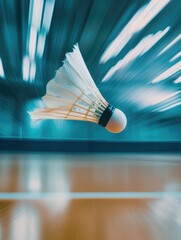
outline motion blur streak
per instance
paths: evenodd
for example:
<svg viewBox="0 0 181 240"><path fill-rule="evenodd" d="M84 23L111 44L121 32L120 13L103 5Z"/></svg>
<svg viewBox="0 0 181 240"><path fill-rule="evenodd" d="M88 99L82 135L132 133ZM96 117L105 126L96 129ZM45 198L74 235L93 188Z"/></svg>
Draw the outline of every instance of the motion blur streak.
<svg viewBox="0 0 181 240"><path fill-rule="evenodd" d="M25 75L24 80L28 80L33 81L36 75L36 63L34 59L37 57L41 58L43 55L45 44L46 36L50 28L54 7L55 1L53 0L46 0L45 3L45 7L44 4L44 0L39 0L35 2L35 0L31 0L30 4L29 13L29 23L28 21L29 34L27 37L27 41L28 49L27 53L29 56L30 61L26 68L30 68L28 72L27 70ZM44 10L43 12L43 8L44 6Z"/></svg>
<svg viewBox="0 0 181 240"><path fill-rule="evenodd" d="M44 0L31 0L31 4L33 5L33 8L31 13L29 13L29 25L31 25L37 29L38 31L39 29L41 24L42 14L44 2Z"/></svg>
<svg viewBox="0 0 181 240"><path fill-rule="evenodd" d="M159 97L160 98L156 98L154 97L152 105L160 103L169 99L181 93L181 91L178 91L170 94L166 93L162 95L160 92Z"/></svg>
<svg viewBox="0 0 181 240"><path fill-rule="evenodd" d="M3 64L1 58L0 59L0 76L1 78L5 78L4 69L3 68Z"/></svg>
<svg viewBox="0 0 181 240"><path fill-rule="evenodd" d="M42 30L39 35L38 39L37 50L37 54L40 59L43 55L45 44L46 36L46 32Z"/></svg>
<svg viewBox="0 0 181 240"><path fill-rule="evenodd" d="M130 21L116 38L109 45L103 54L100 60L101 64L106 62L111 58L117 56L127 43L132 37L136 32L141 31L158 13L171 1L169 0L161 0L163 1L157 0L151 0L149 4L143 7L134 15Z"/></svg>
<svg viewBox="0 0 181 240"><path fill-rule="evenodd" d="M179 34L176 38L167 45L158 55L158 56L164 53L165 52L180 40L181 40L181 34Z"/></svg>
<svg viewBox="0 0 181 240"><path fill-rule="evenodd" d="M47 32L49 31L52 19L54 9L55 1L56 0L49 0L47 1L46 1L44 13L43 21L42 25L43 27L46 31Z"/></svg>
<svg viewBox="0 0 181 240"><path fill-rule="evenodd" d="M175 84L180 83L181 83L181 77L178 77L174 82Z"/></svg>
<svg viewBox="0 0 181 240"><path fill-rule="evenodd" d="M176 59L181 57L181 51L179 52L171 59L170 58L170 62L175 61L173 60L177 60Z"/></svg>
<svg viewBox="0 0 181 240"><path fill-rule="evenodd" d="M23 77L24 80L27 81L29 77L30 65L30 61L29 56L26 55L25 57L24 55L22 67Z"/></svg>
<svg viewBox="0 0 181 240"><path fill-rule="evenodd" d="M38 33L40 27L44 1L42 0L40 0L36 1L36 5L34 0L31 0L30 2L29 13L28 28L28 32L26 42L26 55L23 60L23 67L22 65L23 71L23 79L26 81L33 81L35 77L36 71L36 65L34 61L36 52L37 41Z"/></svg>
<svg viewBox="0 0 181 240"><path fill-rule="evenodd" d="M37 35L37 29L35 27L31 26L30 30L29 43L29 53L30 59L34 59L36 49Z"/></svg>
<svg viewBox="0 0 181 240"><path fill-rule="evenodd" d="M162 112L176 107L181 105L181 101L178 102L170 105L170 106L160 109L160 112Z"/></svg>
<svg viewBox="0 0 181 240"><path fill-rule="evenodd" d="M134 49L130 50L126 56L118 62L115 66L110 69L103 79L102 82L109 80L120 68L125 66L129 63L134 60L138 57L143 55L153 47L165 34L169 31L170 27L167 27L165 30L157 32L156 34L151 34L142 39Z"/></svg>
<svg viewBox="0 0 181 240"><path fill-rule="evenodd" d="M35 77L36 73L36 64L33 60L31 63L30 72L30 81L33 81Z"/></svg>
<svg viewBox="0 0 181 240"><path fill-rule="evenodd" d="M169 68L153 80L152 79L152 83L156 83L164 80L171 76L175 73L181 70L181 61L178 62Z"/></svg>

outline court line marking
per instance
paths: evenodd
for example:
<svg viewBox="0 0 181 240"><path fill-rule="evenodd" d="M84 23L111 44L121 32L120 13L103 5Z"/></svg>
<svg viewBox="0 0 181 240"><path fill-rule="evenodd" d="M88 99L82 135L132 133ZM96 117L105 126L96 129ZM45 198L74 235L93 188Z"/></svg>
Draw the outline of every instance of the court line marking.
<svg viewBox="0 0 181 240"><path fill-rule="evenodd" d="M145 199L172 198L181 198L181 192L18 192L14 193L10 192L12 193L0 193L0 200L18 200L49 199L53 199L57 198L62 199L60 198L67 199Z"/></svg>

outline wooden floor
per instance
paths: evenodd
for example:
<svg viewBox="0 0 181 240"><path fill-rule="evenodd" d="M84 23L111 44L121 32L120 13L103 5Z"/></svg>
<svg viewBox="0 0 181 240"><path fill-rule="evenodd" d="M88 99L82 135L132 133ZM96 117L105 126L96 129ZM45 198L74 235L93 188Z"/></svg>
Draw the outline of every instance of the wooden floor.
<svg viewBox="0 0 181 240"><path fill-rule="evenodd" d="M181 155L167 154L86 154L80 155L31 153L23 154L8 154L0 153L0 240L119 240L181 240Z"/></svg>

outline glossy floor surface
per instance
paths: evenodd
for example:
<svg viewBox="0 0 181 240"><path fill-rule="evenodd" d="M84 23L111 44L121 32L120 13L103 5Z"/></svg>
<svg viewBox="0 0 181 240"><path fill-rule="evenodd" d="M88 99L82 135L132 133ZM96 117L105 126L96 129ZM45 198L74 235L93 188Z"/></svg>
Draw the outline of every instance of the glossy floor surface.
<svg viewBox="0 0 181 240"><path fill-rule="evenodd" d="M180 240L181 232L181 155L169 154L93 154L74 155L32 153L22 154L10 154L0 153L0 240L84 240L118 240L122 239L127 240L176 240Z"/></svg>

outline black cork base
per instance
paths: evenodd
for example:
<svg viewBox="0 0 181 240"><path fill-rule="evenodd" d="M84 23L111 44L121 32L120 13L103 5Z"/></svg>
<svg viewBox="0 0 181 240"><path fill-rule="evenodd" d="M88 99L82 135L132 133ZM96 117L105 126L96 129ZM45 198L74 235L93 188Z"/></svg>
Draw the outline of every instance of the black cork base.
<svg viewBox="0 0 181 240"><path fill-rule="evenodd" d="M106 127L107 124L113 114L115 110L115 106L114 108L113 106L109 104L108 106L104 111L99 120L98 124L102 126L102 127Z"/></svg>

